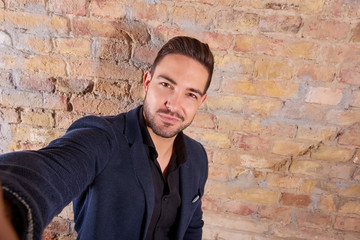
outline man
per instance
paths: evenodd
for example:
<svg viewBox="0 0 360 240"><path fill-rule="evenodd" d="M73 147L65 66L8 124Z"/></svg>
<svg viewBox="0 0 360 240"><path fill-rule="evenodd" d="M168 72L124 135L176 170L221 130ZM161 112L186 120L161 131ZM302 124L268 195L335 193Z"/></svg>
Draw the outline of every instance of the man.
<svg viewBox="0 0 360 240"><path fill-rule="evenodd" d="M31 151L11 153L0 156L0 178L2 182L6 209L1 214L6 219L4 212L11 212L9 219L21 239L40 239L44 228L71 200L74 204L75 228L78 233L78 239L157 239L201 239L203 222L202 218L201 201L207 176L207 157L204 149L199 143L184 135L181 131L191 124L197 110L205 100L212 75L214 64L213 56L208 46L195 39L187 37L175 37L165 44L158 54L149 72L144 74L144 86L145 94L144 105L125 113L109 117L88 116L73 123L64 136L51 142L48 146L38 151Z"/></svg>

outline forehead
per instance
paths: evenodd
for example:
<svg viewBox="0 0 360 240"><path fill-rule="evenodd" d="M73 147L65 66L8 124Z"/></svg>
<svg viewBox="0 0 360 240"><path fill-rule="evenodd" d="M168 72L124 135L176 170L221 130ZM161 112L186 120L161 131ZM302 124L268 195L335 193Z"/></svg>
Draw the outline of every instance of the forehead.
<svg viewBox="0 0 360 240"><path fill-rule="evenodd" d="M184 55L178 54L168 54L161 59L158 63L155 69L154 74L155 77L161 76L165 76L170 78L178 83L184 83L196 85L202 90L204 90L208 79L209 75L208 71L205 66L198 61L190 57Z"/></svg>

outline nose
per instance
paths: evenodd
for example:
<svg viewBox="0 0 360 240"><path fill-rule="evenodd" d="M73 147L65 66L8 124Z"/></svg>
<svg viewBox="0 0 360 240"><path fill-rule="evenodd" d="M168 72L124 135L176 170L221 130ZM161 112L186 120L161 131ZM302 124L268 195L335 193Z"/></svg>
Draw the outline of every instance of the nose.
<svg viewBox="0 0 360 240"><path fill-rule="evenodd" d="M165 105L167 108L169 110L173 112L174 112L178 111L181 105L181 99L180 94L173 93L173 94L169 96L165 104Z"/></svg>

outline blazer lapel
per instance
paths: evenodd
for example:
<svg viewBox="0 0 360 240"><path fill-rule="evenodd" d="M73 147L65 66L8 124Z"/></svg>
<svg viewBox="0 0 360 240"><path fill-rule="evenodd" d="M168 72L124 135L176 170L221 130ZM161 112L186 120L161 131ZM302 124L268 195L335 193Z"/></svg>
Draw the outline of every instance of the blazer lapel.
<svg viewBox="0 0 360 240"><path fill-rule="evenodd" d="M181 201L180 216L178 230L177 235L177 239L180 239L183 235L186 230L186 226L188 225L189 217L190 212L191 212L190 208L192 203L192 201L195 196L193 196L194 190L192 187L194 186L193 182L193 178L192 169L190 164L188 160L180 169L180 187Z"/></svg>
<svg viewBox="0 0 360 240"><path fill-rule="evenodd" d="M146 203L146 218L144 224L145 228L143 234L146 233L150 222L154 207L155 203L154 202L155 200L153 183L148 158L143 141L141 131L138 122L138 107L137 109L132 110L126 114L126 120L125 135L128 141L132 158L134 162L134 170L138 180L143 189L145 195Z"/></svg>

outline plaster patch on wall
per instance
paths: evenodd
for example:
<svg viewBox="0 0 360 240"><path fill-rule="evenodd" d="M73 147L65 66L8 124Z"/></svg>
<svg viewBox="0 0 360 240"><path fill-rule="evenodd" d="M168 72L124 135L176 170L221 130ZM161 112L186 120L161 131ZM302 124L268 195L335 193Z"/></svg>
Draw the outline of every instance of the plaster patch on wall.
<svg viewBox="0 0 360 240"><path fill-rule="evenodd" d="M11 130L9 125L6 120L6 118L2 112L0 112L0 153L4 153L8 151L8 147L11 139Z"/></svg>

